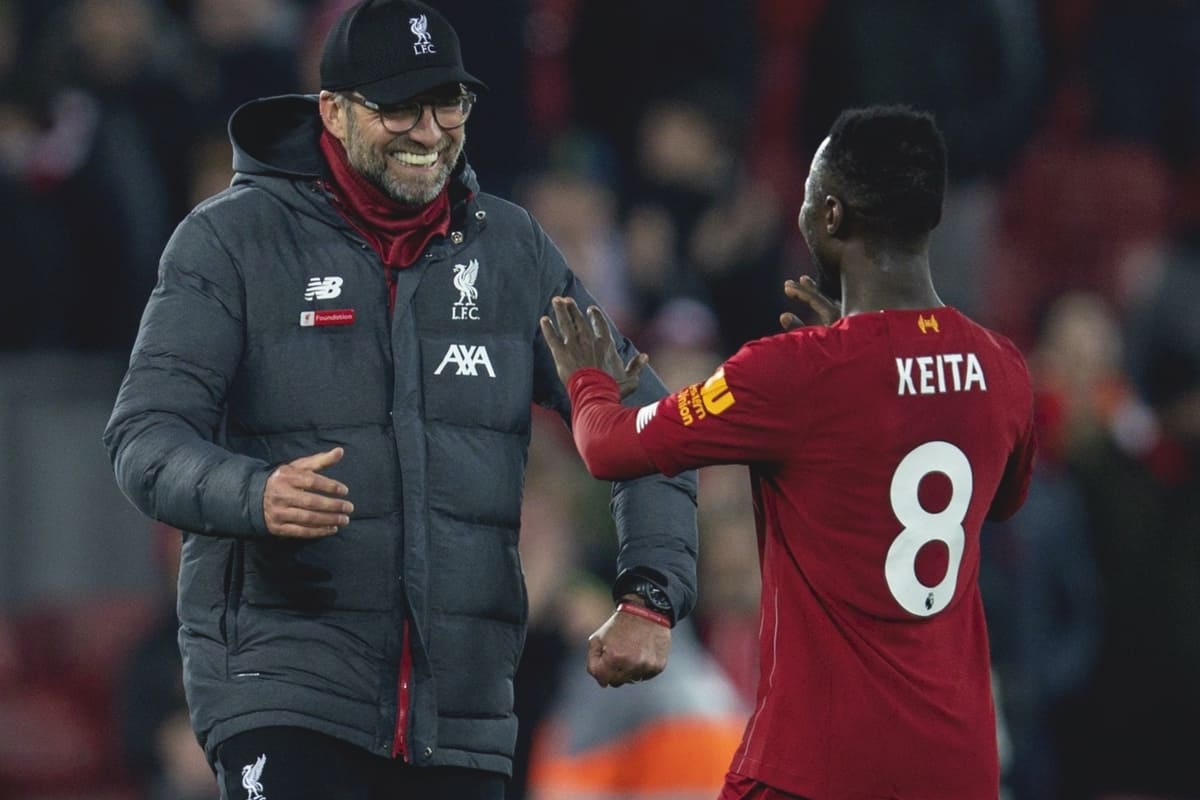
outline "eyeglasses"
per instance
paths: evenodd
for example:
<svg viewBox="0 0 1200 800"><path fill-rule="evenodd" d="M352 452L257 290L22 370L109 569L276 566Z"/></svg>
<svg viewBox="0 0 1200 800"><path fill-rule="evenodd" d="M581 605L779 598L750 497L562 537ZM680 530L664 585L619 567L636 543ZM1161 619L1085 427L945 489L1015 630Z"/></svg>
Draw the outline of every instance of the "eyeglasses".
<svg viewBox="0 0 1200 800"><path fill-rule="evenodd" d="M376 113L384 129L393 134L406 134L419 124L425 108L429 108L438 126L446 131L461 127L466 121L477 98L474 93L464 90L461 94L451 97L437 98L422 102L411 102L387 106L382 106L353 93L348 93L344 95L352 101Z"/></svg>

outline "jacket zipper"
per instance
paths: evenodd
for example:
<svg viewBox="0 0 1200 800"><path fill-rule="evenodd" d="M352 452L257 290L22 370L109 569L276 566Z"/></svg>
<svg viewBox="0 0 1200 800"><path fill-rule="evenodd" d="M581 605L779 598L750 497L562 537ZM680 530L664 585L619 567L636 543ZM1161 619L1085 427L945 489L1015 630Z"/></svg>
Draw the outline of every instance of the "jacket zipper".
<svg viewBox="0 0 1200 800"><path fill-rule="evenodd" d="M411 656L408 619L405 619L402 628L402 653L397 679L397 708L395 728L393 734L392 757L408 762L407 730L410 702ZM398 271L381 261L386 282L389 329L395 303L398 281ZM364 239L362 246L369 249L365 235L351 216L346 213L340 200L330 184L324 181L318 182L330 198L334 206L350 226Z"/></svg>
<svg viewBox="0 0 1200 800"><path fill-rule="evenodd" d="M392 754L393 758L400 757L407 763L409 759L407 743L407 727L410 702L411 656L408 619L406 619L402 628L402 652L398 676L398 693L396 723Z"/></svg>

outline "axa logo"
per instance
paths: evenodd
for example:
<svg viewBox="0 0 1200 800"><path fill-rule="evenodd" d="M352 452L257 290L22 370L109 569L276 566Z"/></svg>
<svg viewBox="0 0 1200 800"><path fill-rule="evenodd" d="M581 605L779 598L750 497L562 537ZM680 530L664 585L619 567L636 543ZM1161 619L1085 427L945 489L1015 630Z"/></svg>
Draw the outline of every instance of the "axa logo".
<svg viewBox="0 0 1200 800"><path fill-rule="evenodd" d="M434 372L434 375L441 375L448 365L453 364L456 368L455 375L476 377L481 367L491 379L497 377L487 351L486 346L478 345L451 344L441 362Z"/></svg>
<svg viewBox="0 0 1200 800"><path fill-rule="evenodd" d="M243 766L241 772L241 779L242 787L248 792L246 800L268 800L263 793L263 785L260 779L267 759L266 754L261 754L254 763Z"/></svg>
<svg viewBox="0 0 1200 800"><path fill-rule="evenodd" d="M479 310L476 302L479 292L475 285L480 265L476 259L471 259L468 264L454 264L453 286L459 291L459 299L452 305L452 319L459 320L466 319L479 320Z"/></svg>
<svg viewBox="0 0 1200 800"><path fill-rule="evenodd" d="M918 315L918 319L917 321L918 327L922 334L929 332L940 333L939 326L935 316L932 313L928 318Z"/></svg>
<svg viewBox="0 0 1200 800"><path fill-rule="evenodd" d="M343 278L335 276L321 278L317 277L311 278L308 282L304 296L305 301L317 299L332 299L338 297L342 290Z"/></svg>
<svg viewBox="0 0 1200 800"><path fill-rule="evenodd" d="M433 54L437 52L431 41L431 36L428 30L428 20L426 15L422 15L415 17L409 19L411 31L416 38L416 41L413 46L414 53L418 55Z"/></svg>

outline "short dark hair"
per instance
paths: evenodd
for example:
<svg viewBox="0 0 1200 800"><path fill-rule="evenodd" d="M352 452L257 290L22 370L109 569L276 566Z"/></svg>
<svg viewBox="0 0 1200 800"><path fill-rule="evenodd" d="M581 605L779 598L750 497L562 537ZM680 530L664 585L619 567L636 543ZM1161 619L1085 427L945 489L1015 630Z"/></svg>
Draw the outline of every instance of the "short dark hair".
<svg viewBox="0 0 1200 800"><path fill-rule="evenodd" d="M892 105L843 110L831 127L824 155L833 194L839 194L851 213L862 216L868 229L881 235L907 238L927 233L940 222L947 178L945 141L932 115L906 106Z"/></svg>

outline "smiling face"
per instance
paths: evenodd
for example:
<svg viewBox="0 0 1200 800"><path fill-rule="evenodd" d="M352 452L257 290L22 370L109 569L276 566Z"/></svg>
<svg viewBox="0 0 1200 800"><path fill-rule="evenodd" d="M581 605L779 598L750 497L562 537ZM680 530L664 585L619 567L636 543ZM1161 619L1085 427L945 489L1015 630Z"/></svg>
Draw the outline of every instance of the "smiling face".
<svg viewBox="0 0 1200 800"><path fill-rule="evenodd" d="M387 195L402 204L419 206L432 202L446 185L465 143L465 126L449 130L439 127L430 108L425 107L415 127L403 134L395 134L385 128L378 113L348 99L326 92L321 92L321 111L327 127L344 145L350 165ZM439 95L432 93L412 99L416 101L427 101Z"/></svg>

